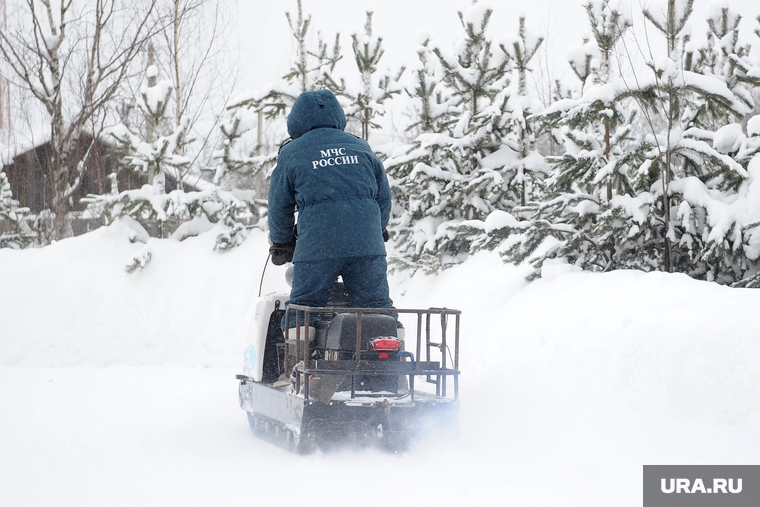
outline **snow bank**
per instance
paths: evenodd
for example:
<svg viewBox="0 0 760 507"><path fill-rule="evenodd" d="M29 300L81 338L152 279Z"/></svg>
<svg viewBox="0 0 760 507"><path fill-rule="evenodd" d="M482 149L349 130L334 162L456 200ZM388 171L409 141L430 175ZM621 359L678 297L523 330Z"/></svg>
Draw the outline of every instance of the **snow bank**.
<svg viewBox="0 0 760 507"><path fill-rule="evenodd" d="M177 364L188 366L227 366L237 364L241 345L250 329L262 269L266 258L265 233L253 230L249 242L226 254L213 251L214 231L183 241L150 239L147 244L129 241L136 236L132 228L121 222L80 237L68 239L42 249L20 251L0 250L0 278L3 288L0 298L0 365L41 366L98 366L125 365L139 366ZM150 260L143 270L128 274L125 268L135 255L150 252Z"/></svg>
<svg viewBox="0 0 760 507"><path fill-rule="evenodd" d="M403 302L463 308L462 333L462 366L468 385L495 386L517 394L520 386L539 387L569 395L568 405L601 401L639 413L671 417L680 422L697 421L707 424L722 424L737 429L760 419L760 371L754 365L760 354L760 344L756 339L755 309L760 305L760 290L733 289L691 279L684 275L627 271L598 274L569 271L525 285L523 269L503 265L497 255L488 252L438 277L410 283ZM753 437L756 453L760 439Z"/></svg>
<svg viewBox="0 0 760 507"><path fill-rule="evenodd" d="M631 406L733 426L760 412L760 372L752 363L760 354L760 343L756 341L755 310L760 304L760 290L732 289L678 275L624 271L601 274L567 272L526 285L524 269L503 264L496 253L480 253L465 264L434 277L399 273L391 277L392 296L398 307L445 306L462 310L462 356L465 385L489 386L513 372L530 366L516 383L549 384L564 390L578 390L593 398L627 399ZM266 234L256 229L240 248L225 253L213 252L214 230L182 241L151 239L145 244L133 241L141 236L124 222L38 250L0 250L0 277L4 288L0 297L0 366L188 366L235 367L240 364L244 341L253 328L252 319L267 251ZM287 290L282 269L269 265L263 285L264 292ZM125 267L134 256L148 251L151 259L143 270L128 274Z"/></svg>

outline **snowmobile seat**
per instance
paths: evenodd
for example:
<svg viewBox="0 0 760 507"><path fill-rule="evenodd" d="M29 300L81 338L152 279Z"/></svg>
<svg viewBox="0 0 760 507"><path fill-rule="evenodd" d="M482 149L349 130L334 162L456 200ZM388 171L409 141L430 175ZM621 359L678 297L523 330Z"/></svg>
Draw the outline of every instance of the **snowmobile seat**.
<svg viewBox="0 0 760 507"><path fill-rule="evenodd" d="M357 323L357 314L349 313L335 315L327 328L325 348L339 353L340 359L351 359L354 355L356 343ZM362 350L368 350L370 340L382 336L397 337L397 327L396 320L388 314L362 314L362 331L361 344Z"/></svg>

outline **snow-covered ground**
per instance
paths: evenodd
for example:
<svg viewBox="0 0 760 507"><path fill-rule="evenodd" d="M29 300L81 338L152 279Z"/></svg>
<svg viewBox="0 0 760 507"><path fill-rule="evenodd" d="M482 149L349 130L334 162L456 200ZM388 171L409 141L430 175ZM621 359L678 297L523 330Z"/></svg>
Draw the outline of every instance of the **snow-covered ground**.
<svg viewBox="0 0 760 507"><path fill-rule="evenodd" d="M760 345L757 320L760 291L728 288L663 273L616 272L605 274L580 273L563 265L547 266L542 280L526 285L522 269L502 264L495 254L483 253L437 277L392 275L391 288L397 307L446 306L462 310L461 388L463 427L458 440L425 442L400 456L367 451L297 457L252 437L237 401L237 380L266 256L266 234L255 230L241 247L223 254L212 250L217 230L180 242L170 239L131 243L132 228L121 223L38 250L0 250L0 504L10 506L237 506L310 501L312 505L458 505L499 504L563 506L641 506L642 464L757 464L760 453ZM268 266L263 291L283 290L282 269ZM128 274L124 265L147 249L153 257L144 270Z"/></svg>

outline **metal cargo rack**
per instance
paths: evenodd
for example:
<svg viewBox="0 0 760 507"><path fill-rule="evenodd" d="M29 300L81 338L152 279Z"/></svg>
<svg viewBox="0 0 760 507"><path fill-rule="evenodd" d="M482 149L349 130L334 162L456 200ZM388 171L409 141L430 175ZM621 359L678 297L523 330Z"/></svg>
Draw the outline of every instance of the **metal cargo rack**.
<svg viewBox="0 0 760 507"><path fill-rule="evenodd" d="M460 311L446 308L411 309L381 308L313 307L289 304L285 318L285 337L289 336L289 325L292 314L298 324L295 328L295 346L291 345L289 340L285 340L285 371L290 371L289 357L296 357L299 350L303 352L302 363L296 366L296 393L302 392L305 399L309 399L310 377L324 375L344 375L351 378L350 398L355 399L357 395L356 376L382 376L395 375L408 377L410 399L415 400L414 377L424 376L427 383L435 385L435 398L459 399L459 357ZM401 361L369 361L362 358L362 317L367 314L407 314L416 315L416 340L413 354L405 351ZM312 315L346 314L356 314L356 338L354 351L359 351L352 360L329 360L312 358L313 347L305 346L310 340L308 324ZM395 395L361 392L362 397L370 396L391 398ZM448 395L448 378L453 379L453 396ZM436 349L440 355L439 359L433 357ZM297 352L291 355L291 347ZM301 376L304 384L301 391ZM426 393L416 393L425 397ZM409 338L407 329L406 343ZM453 334L451 329L453 317Z"/></svg>

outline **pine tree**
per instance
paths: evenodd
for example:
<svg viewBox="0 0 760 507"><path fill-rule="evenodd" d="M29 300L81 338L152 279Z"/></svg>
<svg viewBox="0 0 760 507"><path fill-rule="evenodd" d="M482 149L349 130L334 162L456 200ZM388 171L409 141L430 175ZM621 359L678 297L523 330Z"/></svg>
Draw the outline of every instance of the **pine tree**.
<svg viewBox="0 0 760 507"><path fill-rule="evenodd" d="M421 116L413 126L421 131L413 142L386 162L389 176L404 186L404 199L394 231L402 258L397 261L404 266L434 271L462 260L469 253L469 239L459 237L456 226L465 220L482 219L496 208L514 205L516 192L510 194L505 174L510 170L504 159L516 157L517 146L511 147L503 143L509 128L507 105L510 94L511 67L508 55L503 48L496 48L486 32L493 11L487 5L476 1L468 8L458 13L465 35L456 45L454 53L448 53L430 41L421 41L420 65L414 74L416 81L413 90ZM431 77L436 66L441 67L440 83L434 86Z"/></svg>
<svg viewBox="0 0 760 507"><path fill-rule="evenodd" d="M708 29L705 43L698 47L694 55L694 72L715 77L725 82L728 89L742 102L751 108L754 103L749 85L760 85L760 78L750 78L738 63L749 57L750 45L740 43L739 28L742 16L730 9L727 3L713 2L710 6L706 18ZM724 108L710 108L711 102L700 103L701 107L691 112L697 127L713 130L733 121L735 115L726 112Z"/></svg>
<svg viewBox="0 0 760 507"><path fill-rule="evenodd" d="M8 179L6 173L2 171L2 163L0 163L0 219L5 222L6 230L0 233L0 248L14 248L16 249L25 248L33 243L37 237L25 221L29 213L29 209L20 207L18 201L14 200L12 196L11 187Z"/></svg>
<svg viewBox="0 0 760 507"><path fill-rule="evenodd" d="M298 83L297 94L283 92L278 99L276 89L272 97L276 100L284 97L294 101L301 92L319 89L329 89L338 95L343 91L345 84L341 81L335 81L332 76L335 66L342 58L340 47L340 34L336 33L333 44L331 49L323 40L320 32L318 36L317 50L310 50L307 46L307 37L311 23L311 16L303 17L301 0L297 0L297 19L293 20L290 13L286 11L286 15L297 46L296 58L290 71L284 77L285 82Z"/></svg>
<svg viewBox="0 0 760 507"><path fill-rule="evenodd" d="M737 81L751 85L754 87L760 86L760 64L750 56L752 45L746 46L738 45L734 38L741 17L728 11L727 5L720 8L720 14L713 13L712 18L714 20L711 26L711 31L716 34L725 33L730 33L731 38L730 41L733 52L727 48L725 52L721 48L721 54L723 54L725 63L729 66L730 73ZM760 16L757 16L754 32L758 39L760 39ZM755 45L760 44L760 40L755 39ZM731 21L735 22L735 26Z"/></svg>
<svg viewBox="0 0 760 507"><path fill-rule="evenodd" d="M506 259L518 263L530 257L538 270L546 258L561 257L586 269L610 269L616 265L616 255L623 251L614 227L615 220L604 220L616 216L614 196L630 196L633 190L626 171L636 155L637 145L632 143L631 132L634 117L616 83L620 78L615 72L613 61L617 44L631 24L609 0L594 0L585 6L593 38L584 40L580 47L570 52L570 66L582 81L584 94L577 100L560 100L540 116L550 129L561 132L561 139L566 151L564 155L546 158L553 174L546 182L546 193L542 202L534 202L527 209L530 213L528 220L522 225L523 235L519 241L514 241L505 253ZM549 237L553 238L552 247L536 256L536 250Z"/></svg>
<svg viewBox="0 0 760 507"><path fill-rule="evenodd" d="M528 74L530 70L530 62L545 39L532 33L526 28L525 17L521 16L519 20L519 28L517 36L512 38L511 44L501 46L504 52L509 55L512 62L514 80L517 84L516 92L512 93L507 106L509 122L507 144L516 145L519 156L507 171L507 179L514 182L510 187L519 186L519 204L524 206L532 188L540 187L545 171L543 159L536 150L536 140L535 121L528 120L531 116L539 113L543 110L543 106L538 99L528 93Z"/></svg>
<svg viewBox="0 0 760 507"><path fill-rule="evenodd" d="M547 198L534 204L531 219L520 222L512 216L491 217L487 238L476 247L502 248L506 258L517 263L530 258L538 269L547 258L561 257L586 269L627 268L677 270L698 278L730 283L756 272L748 233L760 222L741 210L754 185L747 168L758 148L755 140L744 135L736 121L751 110L750 93L744 84L753 73L746 62L747 48L737 43L738 18L725 8L709 20L715 46L702 48L696 53L687 29L694 2L669 0L664 11L645 10L645 16L663 36L667 53L648 62L650 74L610 78L608 57L625 26L606 0L586 4L596 48L585 42L572 67L585 82L581 99L560 101L543 114L554 127L561 126L567 154L548 158L555 171L547 183ZM649 136L637 135L631 126L645 126ZM639 109L640 121L629 115Z"/></svg>
<svg viewBox="0 0 760 507"><path fill-rule="evenodd" d="M747 123L747 136L742 142L736 157L740 162L746 162L748 177L747 181L741 185L738 191L736 200L730 203L735 215L738 219L734 229L741 242L741 249L744 255L741 266L743 269L742 276L732 284L737 287L745 287L760 288L760 208L757 204L760 200L760 115L755 115Z"/></svg>
<svg viewBox="0 0 760 507"><path fill-rule="evenodd" d="M410 81L404 91L411 100L413 114L416 119L406 130L414 136L414 141L398 154L391 156L385 163L393 197L394 207L389 228L400 255L391 261L397 266L415 269L422 266L426 271L435 272L440 266L440 261L431 248L427 248L429 227L421 227L427 212L436 206L440 192L426 185L428 174L433 171L444 155L442 147L435 141L441 137L435 133L443 131L451 113L448 101L448 95L441 81L440 69L436 64L427 34L421 34L420 44L417 50L418 62L411 70Z"/></svg>
<svg viewBox="0 0 760 507"><path fill-rule="evenodd" d="M663 270L684 272L696 277L728 283L740 275L732 260L742 252L735 250L742 243L728 227L709 232L714 224L722 221L717 215L721 207L712 205L733 195L747 178L746 170L715 142L714 126L731 118L740 119L753 109L734 78L732 65L721 66L721 73L715 73L717 66L710 66L696 58L686 26L693 9L693 0L682 2L669 0L665 12L645 10L644 15L665 38L668 56L649 63L653 78L635 89L633 95L639 99L650 118L659 114L663 128L652 131L660 140L652 164L659 175L651 190L656 198L646 226L659 236L662 247L661 266ZM725 49L731 49L733 44L725 44L725 40L719 43ZM727 40L731 30L727 30L722 37ZM727 13L726 21L735 17ZM728 54L724 61L734 60Z"/></svg>
<svg viewBox="0 0 760 507"><path fill-rule="evenodd" d="M703 115L714 122L703 129L691 129L696 137L711 145L714 151L713 158L719 158L720 162L706 165L713 170L703 172L698 183L692 178L682 192L684 200L681 207L691 226L689 239L695 253L695 270L699 276L737 286L760 287L760 253L757 246L760 241L760 213L756 204L760 198L760 117L742 118L740 113L728 114L709 111ZM752 61L750 45L741 43L739 36L740 15L729 8L727 3L712 3L708 12L708 43L700 49L698 63L709 74L723 81L741 103L751 109L754 105L752 87L760 86L760 66ZM755 34L760 38L760 28L755 28Z"/></svg>
<svg viewBox="0 0 760 507"><path fill-rule="evenodd" d="M360 91L354 95L347 91L343 93L351 99L351 106L346 109L346 115L349 120L353 119L361 125L361 137L365 140L369 139L370 129L379 127L375 119L385 114L384 102L401 92L401 88L398 84L398 79L405 69L401 68L395 76L391 76L389 69L379 79L375 79L379 63L384 53L382 45L384 38L374 36L372 28L372 12L368 11L366 15L365 32L361 37L357 34L352 34L352 47L356 63L361 79Z"/></svg>
<svg viewBox="0 0 760 507"><path fill-rule="evenodd" d="M222 137L222 147L214 152L213 157L218 161L215 170L213 183L223 188L246 188L248 184L246 180L253 177L262 180L264 168L273 165L276 160L277 152L260 155L264 148L261 134L252 152L246 153L241 152L241 141L247 133L257 126L261 127L264 121L263 116L263 111L255 111L245 108L238 108L233 114L219 121L219 126Z"/></svg>
<svg viewBox="0 0 760 507"><path fill-rule="evenodd" d="M308 43L312 24L312 15L304 16L301 0L297 0L297 12L295 17L288 11L286 15L294 41L296 50L290 69L279 82L271 83L240 96L228 106L228 117L220 126L223 136L223 147L215 153L220 161L217 166L215 180L220 182L226 175L236 174L251 178L257 178L258 184L263 185L263 175L276 159L277 148L285 139L274 140L274 146L263 146L264 121L273 121L287 113L299 95L307 90L330 89L340 99L344 95L346 87L344 79L334 79L333 73L338 62L342 59L339 32L335 36L332 46L327 44L319 32L316 48L310 48ZM255 127L259 132L252 150L240 146L240 140Z"/></svg>
<svg viewBox="0 0 760 507"><path fill-rule="evenodd" d="M165 190L166 171L170 171L178 181L190 163L190 158L179 155L180 149L187 141L187 121L183 121L177 128L170 122L163 121L168 117L172 86L170 80L157 80L157 69L152 65L147 70L148 82L141 90L139 106L145 116L147 128L144 138L132 132L122 123L113 128L112 134L125 154L124 161L128 166L153 177L152 185L135 190L129 190L113 195L98 196L90 195L81 201L87 204L93 214L104 215L110 223L123 216L128 216L140 222L156 221L162 223L172 219L182 223L197 219L204 220L210 223L224 223L228 228L218 236L215 249L228 249L241 243L245 236L245 228L241 221L244 215L258 216L255 204L220 189L215 189L186 193L181 188L167 194Z"/></svg>
<svg viewBox="0 0 760 507"><path fill-rule="evenodd" d="M165 180L167 171L172 171L178 182L190 164L190 159L178 154L187 142L187 125L186 121L171 130L167 128L168 108L173 88L170 80L157 80L158 69L154 66L149 66L147 73L147 83L141 88L141 95L138 105L145 118L146 126L144 138L132 132L123 124L117 125L111 133L126 154L124 159L127 165L152 177L153 190L155 194L165 194ZM161 131L167 131L167 135L161 135Z"/></svg>
<svg viewBox="0 0 760 507"><path fill-rule="evenodd" d="M273 119L285 113L292 105L300 94L306 91L321 89L329 89L339 97L345 89L345 80L334 79L333 73L338 62L342 59L340 41L340 33L336 34L331 47L323 39L322 33L318 33L318 40L315 48L309 48L310 31L312 24L311 14L304 17L301 0L297 0L297 13L295 19L288 10L286 15L295 44L295 54L289 70L279 82L272 83L241 96L228 107L233 113L240 109L263 111L267 119Z"/></svg>
<svg viewBox="0 0 760 507"><path fill-rule="evenodd" d="M447 53L437 46L433 46L433 51L443 69L443 80L450 93L449 105L458 113L451 116L445 127L452 140L449 145L454 170L466 181L477 175L482 158L500 149L503 136L506 132L506 105L509 98L511 71L508 54L502 48L496 49L487 31L493 11L487 4L474 1L472 5L458 14L465 33L462 41L455 44L454 53ZM463 206L464 216L468 218L478 218L490 212L492 207L484 202L467 199L463 192L459 192L456 204ZM501 180L497 183L501 195ZM491 173L490 177L500 180ZM484 181L479 185L489 185Z"/></svg>
<svg viewBox="0 0 760 507"><path fill-rule="evenodd" d="M562 257L587 269L614 269L620 267L677 271L699 278L731 284L758 269L748 254L749 236L741 231L754 227L751 215L741 210L755 181L746 170L758 147L753 139L745 137L736 121L751 110L751 94L744 84L752 73L738 66L749 50L737 42L738 17L725 8L713 12L709 22L712 43L696 51L686 28L694 2L669 0L665 11L645 10L645 16L664 37L667 54L648 62L651 75L606 82L604 55L615 33L614 15L607 1L586 4L598 51L585 51L599 58L579 58L575 67L578 75L587 79L581 101L560 101L545 115L562 126L567 154L549 161L557 171L548 183L547 200L536 204L532 219L523 223L506 220L504 230L492 231L491 242L512 232L522 233L509 239L506 256L515 263L531 257L538 268L547 257ZM631 126L637 124L626 111L633 111L631 97L638 105L651 138L655 143L632 136Z"/></svg>

